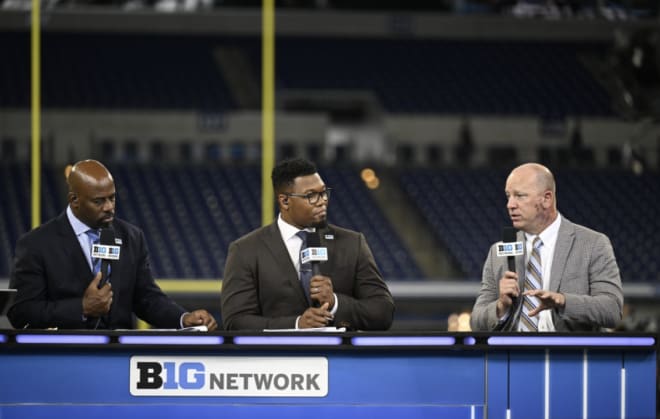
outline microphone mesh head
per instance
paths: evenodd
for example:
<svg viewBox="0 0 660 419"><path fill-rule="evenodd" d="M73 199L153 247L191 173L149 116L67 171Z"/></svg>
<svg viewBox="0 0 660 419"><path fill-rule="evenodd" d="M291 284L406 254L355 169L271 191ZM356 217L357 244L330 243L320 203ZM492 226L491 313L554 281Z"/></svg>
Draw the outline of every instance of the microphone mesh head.
<svg viewBox="0 0 660 419"><path fill-rule="evenodd" d="M100 231L100 244L105 245L115 245L115 234L113 229L111 228L102 228Z"/></svg>
<svg viewBox="0 0 660 419"><path fill-rule="evenodd" d="M307 247L321 247L320 240L320 238L318 232L308 232L307 237Z"/></svg>
<svg viewBox="0 0 660 419"><path fill-rule="evenodd" d="M503 227L502 232L502 241L506 243L515 242L517 239L517 231L515 228L511 227Z"/></svg>

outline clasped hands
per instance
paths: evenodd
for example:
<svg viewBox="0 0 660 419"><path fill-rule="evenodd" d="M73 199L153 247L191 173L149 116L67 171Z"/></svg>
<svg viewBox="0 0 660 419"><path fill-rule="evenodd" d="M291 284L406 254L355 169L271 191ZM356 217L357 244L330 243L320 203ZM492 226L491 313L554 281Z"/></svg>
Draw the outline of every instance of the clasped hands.
<svg viewBox="0 0 660 419"><path fill-rule="evenodd" d="M334 293L331 278L321 275L316 275L311 278L310 285L310 296L312 301L318 303L319 307L310 307L302 314L298 322L298 327L302 329L307 328L326 327L334 318L331 311L335 304Z"/></svg>
<svg viewBox="0 0 660 419"><path fill-rule="evenodd" d="M513 299L521 296L517 273L510 271L506 271L504 275L499 282L499 297L497 301L497 316L502 317L509 309L513 303ZM523 296L527 295L536 297L539 301L539 306L528 313L532 317L544 310L565 307L565 297L563 294L541 289L535 290L528 290L522 293Z"/></svg>

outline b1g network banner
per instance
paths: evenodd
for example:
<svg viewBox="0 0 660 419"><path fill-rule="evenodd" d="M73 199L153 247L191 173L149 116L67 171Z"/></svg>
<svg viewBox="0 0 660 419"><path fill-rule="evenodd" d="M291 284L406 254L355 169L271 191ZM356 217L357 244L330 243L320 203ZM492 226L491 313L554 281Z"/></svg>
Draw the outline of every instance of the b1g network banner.
<svg viewBox="0 0 660 419"><path fill-rule="evenodd" d="M216 396L235 397L239 396L260 397L325 397L328 392L328 360L324 357L216 357L203 356L197 357L173 356L131 356L130 361L130 393L134 396Z"/></svg>

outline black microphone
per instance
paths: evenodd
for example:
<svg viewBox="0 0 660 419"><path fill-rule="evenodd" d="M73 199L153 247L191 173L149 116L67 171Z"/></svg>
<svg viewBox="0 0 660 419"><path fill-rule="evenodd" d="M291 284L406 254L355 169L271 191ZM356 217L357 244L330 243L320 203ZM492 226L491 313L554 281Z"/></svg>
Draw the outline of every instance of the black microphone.
<svg viewBox="0 0 660 419"><path fill-rule="evenodd" d="M517 238L517 230L512 227L503 227L502 232L502 241L504 246L512 245L513 247L514 253L507 253L508 270L516 273L515 260L515 250ZM522 243L519 244L522 245Z"/></svg>
<svg viewBox="0 0 660 419"><path fill-rule="evenodd" d="M302 259L302 263L311 262L313 276L321 274L320 269L320 262L328 260L327 248L321 247L320 238L318 232L308 232L307 237L307 248L303 250Z"/></svg>
<svg viewBox="0 0 660 419"><path fill-rule="evenodd" d="M114 229L110 228L102 228L100 231L100 244L97 249L97 257L101 257L101 270L102 276L98 286L99 289L103 287L108 281L111 273L112 263L113 260L118 260L120 255L120 247L116 245Z"/></svg>
<svg viewBox="0 0 660 419"><path fill-rule="evenodd" d="M321 246L319 234L316 230L315 232L308 232L307 237L306 248L301 251L301 263L311 263L312 271L312 276L319 275L321 274L320 269L320 262L328 260L327 248ZM319 302L316 300L312 300L312 307L319 307Z"/></svg>
<svg viewBox="0 0 660 419"><path fill-rule="evenodd" d="M523 249L523 242L517 241L517 230L512 227L503 227L502 232L502 242L497 244L497 257L507 257L508 269L509 271L516 272L515 256L524 254ZM510 315L506 321L498 324L494 330L505 330L505 326L514 320L515 315ZM514 307L518 307L518 297L510 296Z"/></svg>
<svg viewBox="0 0 660 419"><path fill-rule="evenodd" d="M118 260L120 256L120 246L116 245L115 235L114 230L110 227L100 229L100 237L99 244L92 247L92 257L101 259L101 266L100 270L102 277L98 284L98 288L101 289L109 280L111 274L112 264L112 260ZM106 316L102 316L97 318L94 329L98 329L101 323L102 318L105 318L106 325L109 322Z"/></svg>

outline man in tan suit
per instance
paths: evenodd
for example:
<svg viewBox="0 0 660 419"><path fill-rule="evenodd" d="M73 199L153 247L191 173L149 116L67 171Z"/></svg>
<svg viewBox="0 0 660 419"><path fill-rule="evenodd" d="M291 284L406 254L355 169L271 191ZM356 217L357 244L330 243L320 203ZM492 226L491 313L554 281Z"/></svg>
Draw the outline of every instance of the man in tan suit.
<svg viewBox="0 0 660 419"><path fill-rule="evenodd" d="M543 332L562 331L594 331L604 328L613 328L622 317L623 297L621 279L611 243L605 235L573 223L558 214L554 178L550 170L540 164L528 163L515 168L509 176L506 183L507 209L514 227L519 230L517 240L525 243L525 254L516 257L516 272L508 271L506 257L497 257L496 244L492 246L484 266L480 293L473 308L471 324L473 330L486 331L494 330Z"/></svg>
<svg viewBox="0 0 660 419"><path fill-rule="evenodd" d="M360 233L338 227L327 223L327 210L330 193L313 164L303 159L291 159L279 163L272 171L272 182L280 213L274 223L256 230L230 244L226 262L221 297L221 310L224 327L228 330L299 329L329 326L344 327L361 330L387 330L393 321L394 304L391 295L381 276L364 236ZM320 246L327 248L328 261L320 263L320 274L312 275L307 292L302 282L300 251L304 241L300 235L319 234Z"/></svg>

